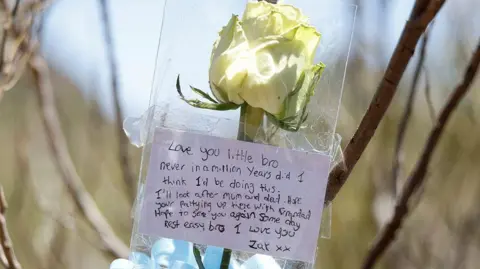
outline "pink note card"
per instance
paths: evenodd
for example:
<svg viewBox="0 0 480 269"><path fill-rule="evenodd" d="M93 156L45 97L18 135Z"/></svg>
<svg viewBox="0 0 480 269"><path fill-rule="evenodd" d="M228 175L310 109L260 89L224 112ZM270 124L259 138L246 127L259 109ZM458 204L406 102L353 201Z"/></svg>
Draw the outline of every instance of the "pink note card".
<svg viewBox="0 0 480 269"><path fill-rule="evenodd" d="M271 255L276 257L309 262L314 261L331 158L322 154L297 151L270 146L167 129L157 129L154 137L147 177L139 227L140 233L210 245L242 251Z"/></svg>

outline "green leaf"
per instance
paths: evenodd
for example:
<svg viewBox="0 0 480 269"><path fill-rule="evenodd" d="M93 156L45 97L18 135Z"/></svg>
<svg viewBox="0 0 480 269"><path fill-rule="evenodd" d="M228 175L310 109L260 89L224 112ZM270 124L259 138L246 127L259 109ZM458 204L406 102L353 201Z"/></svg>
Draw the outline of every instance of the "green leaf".
<svg viewBox="0 0 480 269"><path fill-rule="evenodd" d="M218 103L213 100L216 103L211 103L203 102L197 99L186 99L182 92L180 84L180 75L178 75L176 83L176 87L177 91L180 96L180 98L188 104L194 107L199 108L213 110L221 111L234 110L239 108L241 106L234 103ZM191 87L196 93L207 99L214 99L209 96L209 95L202 91L193 87ZM209 97L205 97L205 96L205 95Z"/></svg>
<svg viewBox="0 0 480 269"><path fill-rule="evenodd" d="M203 264L200 252L200 251L194 244L193 249L193 251L195 259L199 269L205 269L204 264Z"/></svg>
<svg viewBox="0 0 480 269"><path fill-rule="evenodd" d="M182 98L183 101L192 106L198 108L213 110L221 111L234 110L239 108L241 106L234 103L220 103L216 104L208 103L203 102L197 99L188 99Z"/></svg>
<svg viewBox="0 0 480 269"><path fill-rule="evenodd" d="M177 76L176 85L177 93L179 94L182 99L184 99L184 96L181 90L180 81L180 75Z"/></svg>
<svg viewBox="0 0 480 269"><path fill-rule="evenodd" d="M304 83L305 77L305 71L303 71L300 76L298 80L297 81L294 91L290 92L288 95L287 100L290 97L292 97L298 93L301 90Z"/></svg>
<svg viewBox="0 0 480 269"><path fill-rule="evenodd" d="M307 108L311 98L314 94L315 89L325 68L324 63L320 63L303 72L297 81L295 88L286 98L284 104L284 111L279 115L269 115L270 120L281 129L293 132L297 132L306 121L308 117ZM301 111L297 111L298 108ZM292 113L296 114L291 115Z"/></svg>
<svg viewBox="0 0 480 269"><path fill-rule="evenodd" d="M204 98L214 103L218 103L217 101L208 94L205 92L199 89L192 86L189 87L193 90L191 91L193 91Z"/></svg>
<svg viewBox="0 0 480 269"><path fill-rule="evenodd" d="M309 97L313 95L315 88L319 82L324 70L326 66L324 63L319 63L312 68L312 73L313 71L314 76L310 84L309 89ZM308 105L308 100L307 103Z"/></svg>
<svg viewBox="0 0 480 269"><path fill-rule="evenodd" d="M278 120L274 115L267 113L267 116L272 123L278 127L284 130L292 132L296 132L299 130L300 126L296 121L292 121ZM297 118L296 116L295 119Z"/></svg>
<svg viewBox="0 0 480 269"><path fill-rule="evenodd" d="M193 90L192 91L206 99L214 103L218 103L217 101L208 94L205 92L199 89L192 86L189 87ZM176 88L178 93L183 100L185 98L181 90L180 81L180 75L177 76L176 84Z"/></svg>

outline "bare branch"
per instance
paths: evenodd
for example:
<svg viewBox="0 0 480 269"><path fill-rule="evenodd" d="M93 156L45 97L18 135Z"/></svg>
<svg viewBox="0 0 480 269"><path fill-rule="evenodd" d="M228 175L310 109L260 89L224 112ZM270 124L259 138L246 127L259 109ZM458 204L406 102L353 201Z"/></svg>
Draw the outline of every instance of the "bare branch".
<svg viewBox="0 0 480 269"><path fill-rule="evenodd" d="M87 237L87 232L76 224L76 219L73 212L66 212L66 214L61 214L57 212L50 208L45 201L44 202L39 192L40 192L34 181L31 181L34 190L33 191L35 199L37 203L38 209L49 219L56 223L58 227L62 227L63 229L72 231L76 236L88 244L93 248L98 248L98 243L90 238Z"/></svg>
<svg viewBox="0 0 480 269"><path fill-rule="evenodd" d="M15 25L15 20L19 9L20 1L16 0L11 12L7 0L0 0L0 5L4 13L5 21L3 24L3 34L2 39L0 42L0 97L6 91L14 87L22 75L26 65L26 63L35 44L34 41L30 45L29 43L30 38L29 29L34 20L33 19L21 21L25 26L21 29ZM13 39L12 59L7 62L5 58L7 53L6 48L6 44L8 41L8 37ZM31 3L27 3L27 10L33 11L37 5L35 1Z"/></svg>
<svg viewBox="0 0 480 269"><path fill-rule="evenodd" d="M425 91L424 91L428 109L429 110L429 114L432 121L432 122L435 120L436 116L436 114L433 102L431 96L431 91L430 80L428 70L424 65L425 83Z"/></svg>
<svg viewBox="0 0 480 269"><path fill-rule="evenodd" d="M116 128L118 141L119 161L124 181L126 185L128 197L133 201L136 195L135 178L132 173L129 157L128 145L129 143L128 139L123 130L123 115L120 103L120 97L118 81L118 76L117 63L115 58L115 54L111 31L108 8L107 5L106 0L99 0L101 11L102 22L104 30L104 34L108 61L110 66L111 76L111 84L113 95L116 118Z"/></svg>
<svg viewBox="0 0 480 269"><path fill-rule="evenodd" d="M445 0L417 0L413 8L411 15L404 28L398 44L393 54L383 78L379 85L370 105L365 114L356 132L343 151L344 159L344 164L335 166L330 173L325 200L325 204L329 204L335 197L342 187L373 136L380 122L389 106L396 91L398 85L410 60L413 55L418 42L428 25L436 15L444 4Z"/></svg>
<svg viewBox="0 0 480 269"><path fill-rule="evenodd" d="M2 72L4 67L5 61L4 59L6 51L5 53L5 51L7 39L7 29L5 25L4 24L3 29L2 38L0 42L0 69Z"/></svg>
<svg viewBox="0 0 480 269"><path fill-rule="evenodd" d="M47 65L42 57L35 54L33 58L30 60L29 65L33 72L36 85L39 103L42 110L42 119L46 131L51 153L54 157L58 169L62 178L74 200L78 209L99 236L108 252L117 257L127 257L130 249L118 238L97 206L94 200L86 190L81 179L77 173L67 149L65 138L61 129L56 109L55 101L51 84Z"/></svg>
<svg viewBox="0 0 480 269"><path fill-rule="evenodd" d="M408 123L413 109L413 105L415 100L415 96L419 81L423 65L425 60L426 52L428 41L429 30L427 29L424 34L421 44L421 48L419 60L416 66L412 83L407 99L407 103L403 114L399 124L397 137L394 154L392 169L392 181L393 193L395 197L397 194L397 183L399 175L400 166L402 165L403 161L404 155L402 150Z"/></svg>
<svg viewBox="0 0 480 269"><path fill-rule="evenodd" d="M374 265L394 240L397 232L401 227L408 212L408 203L411 197L424 182L430 160L443 133L445 127L450 117L462 99L468 91L477 73L480 62L480 39L475 52L471 59L462 81L451 95L441 111L440 115L435 126L431 131L421 156L409 178L403 187L399 197L397 200L394 215L378 236L375 242L369 251L362 267L364 269L373 268Z"/></svg>
<svg viewBox="0 0 480 269"><path fill-rule="evenodd" d="M32 37L29 33L32 28L35 14L43 9L49 2L43 0L26 3L26 7L21 9L30 13L25 15L25 21L21 26L14 25L11 19L14 13L6 12L6 16L10 18L7 23L8 31L17 44L16 48L14 52L13 62L4 66L3 73L5 73L5 68L8 66L8 75L5 82L0 85L3 90L14 86L17 80L16 78L21 76L27 64L33 72L34 78L37 88L38 98L42 112L43 121L49 142L50 149L55 160L61 176L63 180L74 200L77 207L89 224L96 232L99 236L108 252L117 257L127 257L130 249L118 238L97 206L94 200L86 190L81 179L78 175L67 149L66 142L60 126L55 104L52 87L49 75L48 67L43 58L37 54L38 43ZM6 0L1 0L0 3L4 6L5 10L9 10ZM17 6L14 10L19 10Z"/></svg>
<svg viewBox="0 0 480 269"><path fill-rule="evenodd" d="M4 190L2 185L0 185L0 242L3 253L1 261L6 269L20 269L22 268L15 255L11 239L10 239L5 215L7 208L7 202L5 197ZM2 258L5 257L5 259Z"/></svg>
<svg viewBox="0 0 480 269"><path fill-rule="evenodd" d="M0 249L0 260L1 264L5 267L8 265L8 261L3 251L3 249Z"/></svg>

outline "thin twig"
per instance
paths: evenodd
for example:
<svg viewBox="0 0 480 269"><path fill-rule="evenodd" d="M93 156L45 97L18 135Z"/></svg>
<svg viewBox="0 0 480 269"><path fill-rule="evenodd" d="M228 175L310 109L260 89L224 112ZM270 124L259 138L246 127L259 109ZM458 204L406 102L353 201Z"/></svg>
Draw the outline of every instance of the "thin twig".
<svg viewBox="0 0 480 269"><path fill-rule="evenodd" d="M0 75L3 76L8 75L8 72L4 72L7 70L4 70L5 64L6 45L7 43L9 31L11 28L13 23L12 20L16 15L20 4L20 0L16 0L13 7L11 13L9 7L7 0L1 0L0 2L1 8L4 12L4 20L5 20L2 24L3 31L2 32L2 38L0 42ZM4 90L0 88L0 98Z"/></svg>
<svg viewBox="0 0 480 269"><path fill-rule="evenodd" d="M422 67L425 79L425 87L424 92L426 100L430 118L432 122L435 122L436 116L436 114L434 106L431 95L431 89L430 78L428 70L426 63L424 63ZM431 29L436 21L432 21L430 26L429 28Z"/></svg>
<svg viewBox="0 0 480 269"><path fill-rule="evenodd" d="M2 72L1 74L3 77L3 71L5 60L4 61L5 55L5 51L7 39L7 29L5 25L3 27L2 39L0 42L0 71Z"/></svg>
<svg viewBox="0 0 480 269"><path fill-rule="evenodd" d="M19 9L20 4L20 0L16 0L12 10L12 14L14 18L15 17Z"/></svg>
<svg viewBox="0 0 480 269"><path fill-rule="evenodd" d="M7 269L20 269L22 268L15 255L11 239L10 238L7 226L6 218L7 202L5 197L4 190L2 185L0 185L0 242L3 254L5 261L2 256L2 260L3 266Z"/></svg>
<svg viewBox="0 0 480 269"><path fill-rule="evenodd" d="M393 160L392 171L392 188L395 198L397 194L397 183L399 176L399 171L404 159L403 146L408 124L412 113L416 93L418 86L423 65L425 60L426 52L428 41L429 30L427 29L424 34L421 44L420 56L414 74L405 109L399 124L398 131Z"/></svg>
<svg viewBox="0 0 480 269"><path fill-rule="evenodd" d="M330 173L327 189L325 203L327 205L332 201L338 193L352 171L374 134L379 124L390 104L399 83L410 60L413 55L418 42L428 25L433 19L444 4L445 0L417 0L410 16L404 28L398 44L393 54L383 78L379 85L375 94L359 126L354 135L347 145L343 152L344 158L344 162L335 166Z"/></svg>
<svg viewBox="0 0 480 269"><path fill-rule="evenodd" d="M129 143L128 139L123 130L123 114L120 102L120 95L118 81L118 74L117 63L115 57L115 49L113 44L111 28L109 14L106 0L99 0L101 11L101 15L104 33L105 42L106 46L107 58L110 67L111 75L110 79L116 116L116 128L118 141L119 159L124 182L125 182L127 189L127 194L132 202L135 198L136 192L135 178L132 173L129 157L128 145Z"/></svg>
<svg viewBox="0 0 480 269"><path fill-rule="evenodd" d="M49 219L56 223L58 226L63 228L63 229L72 231L77 237L88 244L93 248L98 247L98 243L90 238L87 237L87 232L76 224L76 218L73 212L68 212L63 215L56 212L48 206L39 193L40 192L34 181L30 181L33 187L33 196L37 202L37 206L40 212L44 215Z"/></svg>
<svg viewBox="0 0 480 269"><path fill-rule="evenodd" d="M369 251L362 268L365 269L373 268L374 265L394 240L396 233L401 227L408 212L408 203L411 197L415 192L424 182L430 160L443 133L443 131L450 117L462 99L468 91L474 79L480 64L480 39L476 50L464 75L463 81L459 84L455 90L450 96L447 102L444 106L437 121L435 126L431 131L426 144L424 148L420 159L417 163L413 171L407 180L397 201L394 214L392 218L379 235L377 239Z"/></svg>
<svg viewBox="0 0 480 269"><path fill-rule="evenodd" d="M20 0L16 1L11 12L9 6L9 1L5 0L0 0L1 9L4 10L5 21L3 24L4 33L0 45L1 50L0 89L0 98L2 93L14 87L22 75L31 52L37 44L34 42L30 42L30 35L28 30L33 22L33 19L22 21L16 19L19 8ZM6 54L6 43L9 37L13 38L12 52L13 58L7 62L5 58ZM26 3L26 9L32 11L37 10L37 7L42 7L34 1L30 3ZM20 30L21 27L16 27L15 22L24 23L25 27Z"/></svg>
<svg viewBox="0 0 480 269"><path fill-rule="evenodd" d="M429 75L428 70L425 65L424 67L425 81L425 91L424 91L430 118L432 118L431 119L433 123L436 117L436 114L433 102L431 96L431 88Z"/></svg>
<svg viewBox="0 0 480 269"><path fill-rule="evenodd" d="M96 231L107 251L111 254L117 257L127 257L130 249L117 237L112 228L97 206L94 200L86 190L81 179L77 173L75 167L68 151L66 141L60 126L59 119L56 110L55 100L49 75L48 67L44 59L36 53L29 63L30 68L33 72L39 104L42 111L41 115L49 143L50 149L62 178L74 200L77 207L81 213L87 220L91 227Z"/></svg>
<svg viewBox="0 0 480 269"><path fill-rule="evenodd" d="M8 262L6 257L3 251L3 249L0 249L0 261L3 266L6 267L7 264L8 266Z"/></svg>

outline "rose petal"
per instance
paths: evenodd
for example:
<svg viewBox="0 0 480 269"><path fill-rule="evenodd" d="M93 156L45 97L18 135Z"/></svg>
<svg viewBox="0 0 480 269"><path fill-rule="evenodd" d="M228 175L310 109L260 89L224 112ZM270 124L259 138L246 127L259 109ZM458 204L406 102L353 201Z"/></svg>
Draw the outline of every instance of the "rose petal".
<svg viewBox="0 0 480 269"><path fill-rule="evenodd" d="M209 77L212 93L220 102L225 103L231 102L242 105L243 101L238 94L238 89L247 73L243 54L248 51L248 44L239 20L237 15L232 17L227 26L224 27L220 33L219 39L215 43L212 51L211 62L209 73Z"/></svg>
<svg viewBox="0 0 480 269"><path fill-rule="evenodd" d="M290 5L276 4L271 4L264 1L258 2L250 2L248 3L242 19L242 26L249 41L268 36L281 36L302 24L306 24L308 23L307 19L298 8Z"/></svg>

